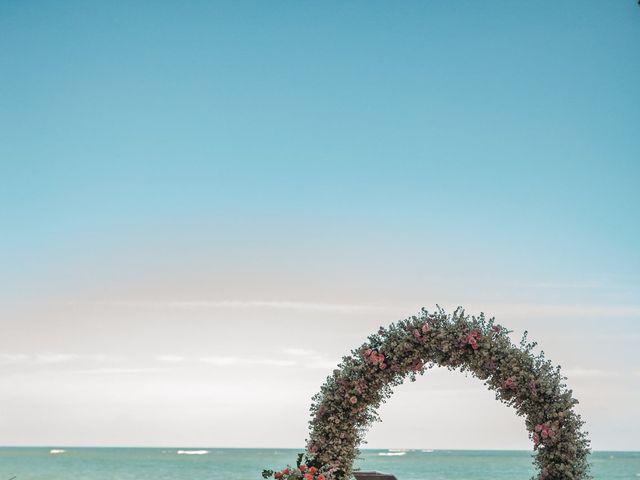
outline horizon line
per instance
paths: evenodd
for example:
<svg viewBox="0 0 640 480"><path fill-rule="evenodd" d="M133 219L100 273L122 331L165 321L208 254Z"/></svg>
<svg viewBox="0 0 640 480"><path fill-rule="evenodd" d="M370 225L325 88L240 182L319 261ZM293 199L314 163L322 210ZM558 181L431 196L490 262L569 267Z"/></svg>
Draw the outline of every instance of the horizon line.
<svg viewBox="0 0 640 480"><path fill-rule="evenodd" d="M299 448L295 447L224 447L171 445L159 446L117 446L113 445L109 446L105 446L87 445L83 446L73 445L53 444L51 445L0 445L0 449L11 448L31 448L36 449L41 448L100 449L200 449L223 450L286 450L305 451L304 447ZM422 448L383 447L379 448L359 448L360 451L377 451L382 450L386 451L407 452L419 451L422 452L427 450L433 452L455 451L464 452L522 452L535 453L535 450L517 449L510 449L488 448L481 449L475 448ZM640 450L598 449L592 449L590 453L640 453Z"/></svg>

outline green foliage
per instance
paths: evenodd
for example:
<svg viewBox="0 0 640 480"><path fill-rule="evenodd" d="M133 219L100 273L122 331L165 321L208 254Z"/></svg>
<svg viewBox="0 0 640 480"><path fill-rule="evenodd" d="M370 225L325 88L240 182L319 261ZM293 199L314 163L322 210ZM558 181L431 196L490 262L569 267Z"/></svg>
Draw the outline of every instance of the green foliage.
<svg viewBox="0 0 640 480"><path fill-rule="evenodd" d="M512 407L522 416L537 453L535 463L539 470L538 480L585 480L590 478L588 465L589 441L582 429L584 422L572 409L578 403L567 388L560 370L544 357L544 352L534 353L537 344L528 340L526 331L517 347L512 343L507 330L481 314L477 317L465 315L464 309L459 308L449 315L439 308L431 314L423 308L420 314L379 329L377 333L370 335L365 343L345 356L314 397L311 408L310 433L306 453L299 456L297 466L304 460L307 465L313 465L329 480L346 480L351 476L352 466L368 427L379 418L377 409L391 397L394 388L408 378L413 381L426 370L436 365L471 374L484 381L488 388L496 392L496 399Z"/></svg>

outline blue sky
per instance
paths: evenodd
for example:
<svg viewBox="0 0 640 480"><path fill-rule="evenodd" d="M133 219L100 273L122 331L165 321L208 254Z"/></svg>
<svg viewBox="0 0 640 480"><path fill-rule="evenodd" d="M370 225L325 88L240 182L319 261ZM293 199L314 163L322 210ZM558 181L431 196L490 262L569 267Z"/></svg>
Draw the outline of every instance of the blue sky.
<svg viewBox="0 0 640 480"><path fill-rule="evenodd" d="M273 324L264 341L288 338L293 316L310 333L323 322L370 328L361 316L368 311L378 323L387 323L425 306L460 304L505 316L498 320L537 332L540 343L557 345L556 358L597 383L607 371L628 376L636 390L612 387L618 397L639 398L640 367L632 352L640 333L639 179L640 69L640 11L635 2L374 2L64 2L50 3L0 2L0 312L6 342L0 346L8 370L34 389L15 392L15 405L44 386L41 367L62 364L118 358L118 368L143 371L155 357L210 358L197 333L172 348L172 322L212 329L237 321ZM600 446L625 447L606 426L610 419L594 404L589 413L601 420ZM268 442L248 432L243 438L201 439L224 447ZM344 342L328 346L324 366L360 341L345 333ZM601 361L566 344L578 331L581 342L604 350ZM6 444L43 440L35 426L23 439L17 429L0 440ZM70 392L83 389L81 379L67 379ZM296 400L306 408L308 390L300 389ZM78 419L76 441L100 442L82 437L82 423ZM606 332L618 338L602 345L597 342ZM324 371L308 389L319 387ZM226 332L227 346L238 339ZM282 446L291 435L273 441Z"/></svg>

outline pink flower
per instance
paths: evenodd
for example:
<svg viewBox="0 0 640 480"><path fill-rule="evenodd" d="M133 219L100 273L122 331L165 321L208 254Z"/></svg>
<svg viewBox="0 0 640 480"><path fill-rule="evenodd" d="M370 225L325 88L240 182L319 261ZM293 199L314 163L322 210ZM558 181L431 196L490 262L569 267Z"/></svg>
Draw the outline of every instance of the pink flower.
<svg viewBox="0 0 640 480"><path fill-rule="evenodd" d="M428 324L424 324L420 329L414 329L412 333L414 337L423 343L427 341L426 334L430 331L430 327Z"/></svg>
<svg viewBox="0 0 640 480"><path fill-rule="evenodd" d="M538 445L541 440L544 444L544 441L553 438L555 435L555 433L548 424L539 424L535 426L534 431L534 445Z"/></svg>
<svg viewBox="0 0 640 480"><path fill-rule="evenodd" d="M307 468L308 467L304 464L302 464L299 466L299 470L302 472L304 472Z"/></svg>
<svg viewBox="0 0 640 480"><path fill-rule="evenodd" d="M304 480L313 480L313 475L308 473L304 475Z"/></svg>
<svg viewBox="0 0 640 480"><path fill-rule="evenodd" d="M314 466L313 466L309 468L309 473L313 475L316 473L317 473L317 468Z"/></svg>
<svg viewBox="0 0 640 480"><path fill-rule="evenodd" d="M283 475L283 472L276 472L274 476L277 480L281 479Z"/></svg>
<svg viewBox="0 0 640 480"><path fill-rule="evenodd" d="M325 476L322 474L318 476L317 479L318 480L326 480Z"/></svg>
<svg viewBox="0 0 640 480"><path fill-rule="evenodd" d="M352 396L350 397L350 401L352 404L356 404L358 400L356 396Z"/></svg>
<svg viewBox="0 0 640 480"><path fill-rule="evenodd" d="M365 361L370 364L374 365L378 365L382 369L386 368L383 367L385 358L384 354L380 353L375 350L368 349L364 351Z"/></svg>
<svg viewBox="0 0 640 480"><path fill-rule="evenodd" d="M414 364L412 367L412 370L417 372L418 371L422 370L425 364L423 360L422 359L418 359Z"/></svg>
<svg viewBox="0 0 640 480"><path fill-rule="evenodd" d="M477 350L478 348L478 341L481 337L480 333L476 330L472 330L467 336L465 339L464 344L469 345L471 346L473 350Z"/></svg>
<svg viewBox="0 0 640 480"><path fill-rule="evenodd" d="M511 377L506 378L503 383L504 388L509 389L513 388L513 387L515 383L514 379Z"/></svg>
<svg viewBox="0 0 640 480"><path fill-rule="evenodd" d="M284 475L288 475L290 472L289 468L285 468L282 472Z"/></svg>

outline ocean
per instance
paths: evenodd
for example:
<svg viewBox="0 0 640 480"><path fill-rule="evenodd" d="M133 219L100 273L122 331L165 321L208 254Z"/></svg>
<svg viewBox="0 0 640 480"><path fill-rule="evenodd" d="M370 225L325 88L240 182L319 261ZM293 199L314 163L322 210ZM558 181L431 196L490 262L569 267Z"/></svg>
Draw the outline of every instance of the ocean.
<svg viewBox="0 0 640 480"><path fill-rule="evenodd" d="M255 480L260 480L262 468L282 468L288 463L294 463L299 450L289 449L145 448L1 447L0 452L0 480ZM395 474L398 480L528 480L535 472L531 463L531 452L515 451L406 450L363 450L356 466L363 470L374 470ZM591 455L592 473L595 479L612 480L638 480L640 476L640 452L596 452Z"/></svg>

